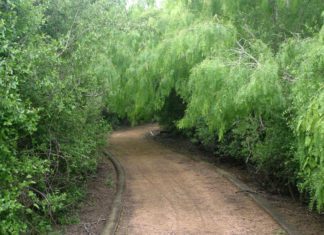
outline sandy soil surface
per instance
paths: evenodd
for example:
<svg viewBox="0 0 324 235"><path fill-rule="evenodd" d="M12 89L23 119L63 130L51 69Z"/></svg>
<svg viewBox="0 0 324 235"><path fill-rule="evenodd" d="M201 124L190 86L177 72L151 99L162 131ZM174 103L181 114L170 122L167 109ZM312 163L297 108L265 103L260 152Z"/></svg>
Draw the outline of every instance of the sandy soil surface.
<svg viewBox="0 0 324 235"><path fill-rule="evenodd" d="M168 133L160 134L157 130L155 136L148 135L148 138L153 138L156 142L174 150L174 151L187 156L197 161L201 161L202 160L214 165L230 173L243 182L248 185L250 189L268 200L268 201L272 206L285 220L296 228L301 234L308 235L324 235L324 214L319 214L313 211L310 211L307 205L303 204L298 201L298 195L295 196L295 200L291 197L287 195L281 195L268 192L260 183L260 179L256 179L256 175L249 173L246 167L241 164L230 159L221 159L217 157L211 152L205 149L200 145L196 145L192 143L186 138L181 136Z"/></svg>
<svg viewBox="0 0 324 235"><path fill-rule="evenodd" d="M110 139L110 150L118 158L125 169L126 175L126 189L123 212L118 229L117 234L227 234L281 234L282 230L270 216L255 204L252 200L215 171L213 165L200 161L195 161L188 157L150 139L144 136L158 126L148 125L131 129L114 132Z"/></svg>

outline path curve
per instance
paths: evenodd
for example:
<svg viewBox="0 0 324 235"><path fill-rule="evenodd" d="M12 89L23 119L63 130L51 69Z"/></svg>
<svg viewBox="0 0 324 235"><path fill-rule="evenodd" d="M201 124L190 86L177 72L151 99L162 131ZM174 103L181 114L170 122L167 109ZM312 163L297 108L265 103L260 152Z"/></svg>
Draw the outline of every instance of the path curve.
<svg viewBox="0 0 324 235"><path fill-rule="evenodd" d="M230 182L214 170L212 165L205 162L197 162L182 154L173 151L162 145L153 141L145 136L153 129L157 129L156 125L146 125L135 128L114 132L110 139L110 150L120 161L126 171L126 190L124 198L124 207L121 219L116 233L121 235L128 234L221 234L277 234L281 230L279 225L249 197L242 193Z"/></svg>

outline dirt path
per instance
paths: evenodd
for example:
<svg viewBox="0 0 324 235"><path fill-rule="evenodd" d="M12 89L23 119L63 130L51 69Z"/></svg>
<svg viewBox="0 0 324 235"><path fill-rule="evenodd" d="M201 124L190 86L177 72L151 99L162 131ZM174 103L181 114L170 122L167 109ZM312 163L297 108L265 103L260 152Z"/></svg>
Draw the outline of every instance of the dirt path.
<svg viewBox="0 0 324 235"><path fill-rule="evenodd" d="M157 126L147 125L132 129L115 132L110 139L112 153L118 157L126 172L126 185L125 205L118 229L117 234L227 234L278 234L282 230L273 220L248 197L216 172L211 164L194 161L184 155L174 152L144 136Z"/></svg>

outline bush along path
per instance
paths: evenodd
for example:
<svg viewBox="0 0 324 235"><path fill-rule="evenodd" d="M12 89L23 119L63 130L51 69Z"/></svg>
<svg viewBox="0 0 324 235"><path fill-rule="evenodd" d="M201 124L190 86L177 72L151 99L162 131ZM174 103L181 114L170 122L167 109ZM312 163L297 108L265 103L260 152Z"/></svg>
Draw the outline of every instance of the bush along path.
<svg viewBox="0 0 324 235"><path fill-rule="evenodd" d="M126 191L124 197L124 206L121 218L119 222L116 234L246 234L274 234L283 232L282 228L267 213L245 194L239 193L240 189L235 186L214 169L212 165L202 162L193 161L189 158L151 140L145 137L153 127L149 125L121 131L114 132L110 140L110 150L120 161L126 171Z"/></svg>
<svg viewBox="0 0 324 235"><path fill-rule="evenodd" d="M101 234L110 218L111 210L114 204L114 199L116 194L117 186L116 188L117 175L115 171L113 163L105 156L100 158L96 173L90 177L86 185L85 195L82 201L75 210L70 212L70 222L73 223L55 227L57 232L52 234L77 235L88 235Z"/></svg>

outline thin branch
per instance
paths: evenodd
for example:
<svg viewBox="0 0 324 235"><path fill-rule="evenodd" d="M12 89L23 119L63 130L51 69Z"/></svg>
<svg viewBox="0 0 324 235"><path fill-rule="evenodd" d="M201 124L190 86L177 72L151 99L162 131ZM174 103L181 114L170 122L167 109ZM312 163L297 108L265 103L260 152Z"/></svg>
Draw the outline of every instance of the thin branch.
<svg viewBox="0 0 324 235"><path fill-rule="evenodd" d="M255 57L248 53L242 45L237 41L238 42L236 42L238 46L239 46L241 50L239 51L241 52L247 56L251 59L258 65L260 65L260 63Z"/></svg>
<svg viewBox="0 0 324 235"><path fill-rule="evenodd" d="M263 130L265 130L265 126L263 122L262 117L263 116L259 115L259 119L262 131Z"/></svg>
<svg viewBox="0 0 324 235"><path fill-rule="evenodd" d="M74 16L74 18L69 30L68 29L67 38L65 45L63 49L58 55L59 58L69 47L69 44L71 37L73 27L76 22L76 19L79 14L80 8L78 8Z"/></svg>
<svg viewBox="0 0 324 235"><path fill-rule="evenodd" d="M50 217L52 221L56 224L56 222L52 214L52 209L51 211L52 206L46 195L46 194L31 186L28 186L27 188L32 191L33 191L43 197L46 201L48 205L48 210L49 208L48 212Z"/></svg>

